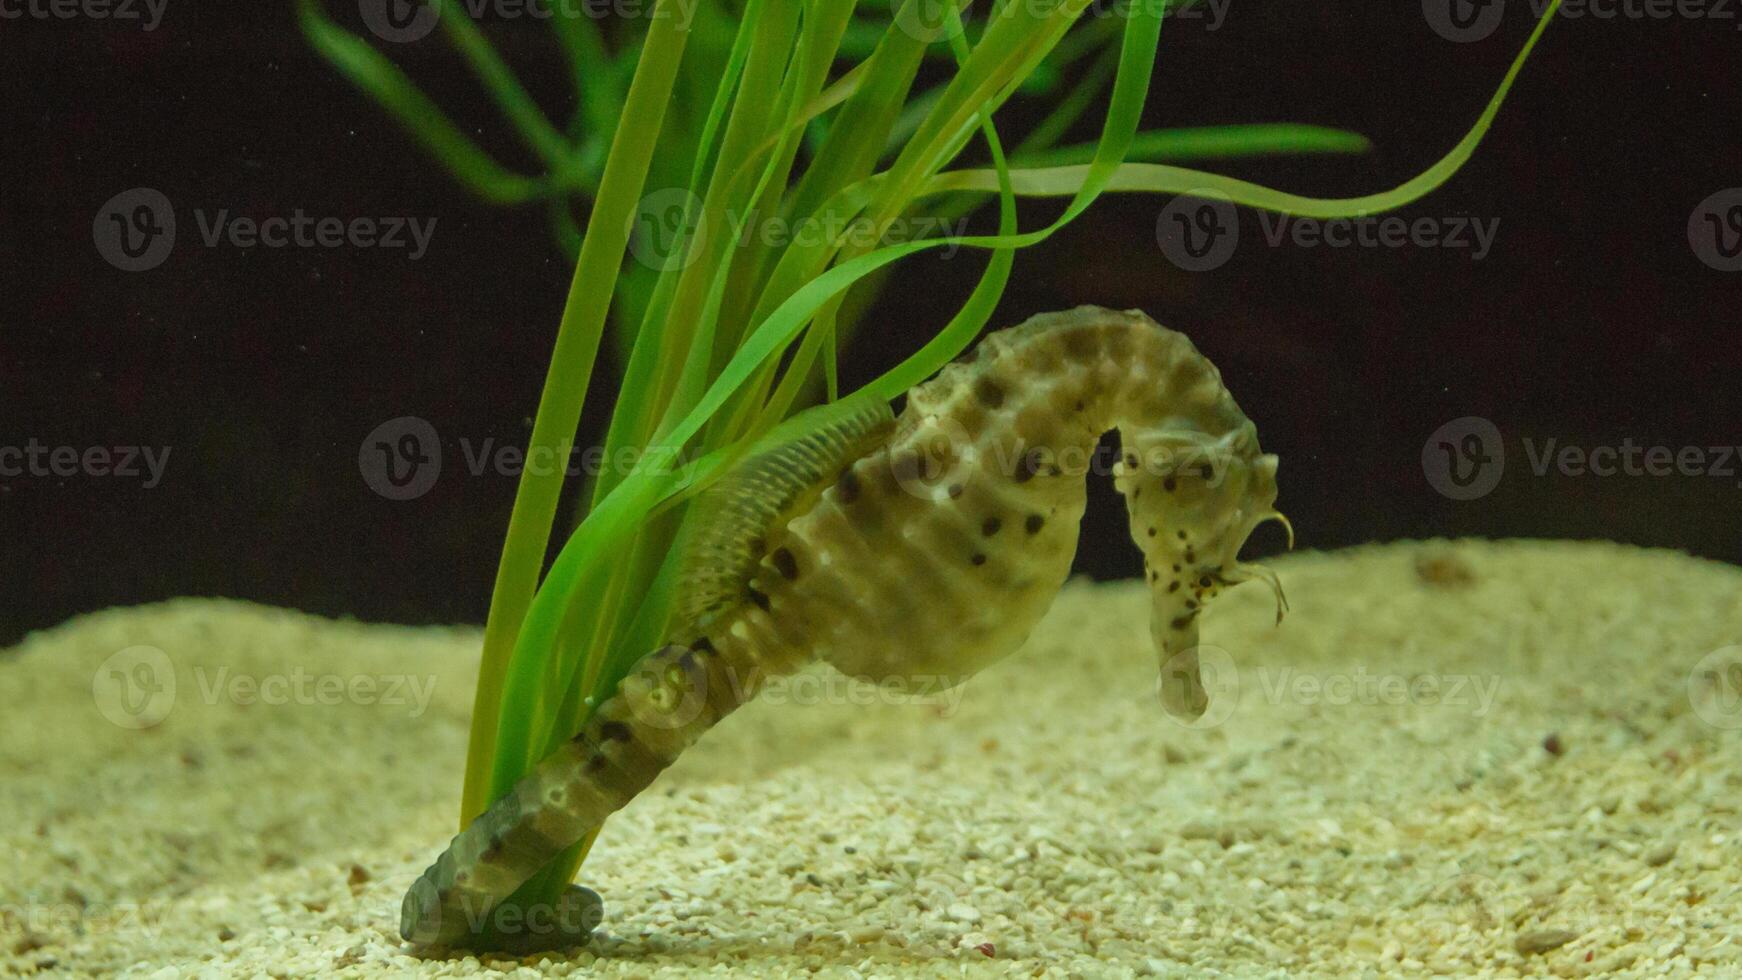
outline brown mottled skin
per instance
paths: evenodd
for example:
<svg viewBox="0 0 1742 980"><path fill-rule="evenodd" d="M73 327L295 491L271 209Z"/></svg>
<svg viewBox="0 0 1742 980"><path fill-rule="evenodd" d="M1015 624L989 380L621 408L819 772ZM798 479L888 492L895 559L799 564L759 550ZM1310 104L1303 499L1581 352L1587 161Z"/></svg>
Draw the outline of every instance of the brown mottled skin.
<svg viewBox="0 0 1742 980"><path fill-rule="evenodd" d="M1086 497L1084 477L1101 434L1119 429L1122 457L1114 477L1127 502L1133 539L1143 551L1152 598L1151 631L1164 666L1162 695L1170 710L1195 718L1207 705L1196 662L1197 615L1218 590L1262 571L1237 564L1235 554L1258 522L1281 518L1274 509L1276 457L1260 454L1255 431L1220 381L1219 372L1184 338L1138 313L1083 307L989 334L972 354L911 391L893 431L878 436L875 447L801 497L798 511L758 536L763 554L735 607L711 619L701 636L681 635L643 660L575 737L462 832L407 896L401 928L405 939L426 944L457 944L473 933L481 916L559 853L637 795L692 742L754 694L759 683L822 659L852 676L923 678L954 685L1019 647L1069 574Z"/></svg>

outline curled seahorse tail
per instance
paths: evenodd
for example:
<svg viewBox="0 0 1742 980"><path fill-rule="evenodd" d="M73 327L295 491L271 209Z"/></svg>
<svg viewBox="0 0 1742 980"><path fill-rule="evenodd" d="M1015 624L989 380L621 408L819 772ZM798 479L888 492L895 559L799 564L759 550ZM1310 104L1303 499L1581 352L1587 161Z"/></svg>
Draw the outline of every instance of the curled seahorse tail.
<svg viewBox="0 0 1742 980"><path fill-rule="evenodd" d="M752 695L770 666L766 658L751 655L742 642L725 643L725 652L704 638L688 645L669 644L642 658L577 735L560 747L454 838L449 847L413 886L403 902L400 932L407 941L422 945L464 945L495 925L495 930L536 928L536 910L519 910L509 923L492 923L492 911L520 885L647 787L685 748Z"/></svg>

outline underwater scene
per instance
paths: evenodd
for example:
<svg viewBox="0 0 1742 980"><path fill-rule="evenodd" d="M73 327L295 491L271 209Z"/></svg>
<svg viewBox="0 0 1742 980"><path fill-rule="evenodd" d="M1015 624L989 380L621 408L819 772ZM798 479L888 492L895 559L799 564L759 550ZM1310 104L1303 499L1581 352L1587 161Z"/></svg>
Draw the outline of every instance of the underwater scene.
<svg viewBox="0 0 1742 980"><path fill-rule="evenodd" d="M1717 0L1433 0L1387 5L1165 0L293 0L229 6L170 0L0 0L7 190L0 221L0 977L1742 977L1742 153L1735 109L1737 15Z"/></svg>

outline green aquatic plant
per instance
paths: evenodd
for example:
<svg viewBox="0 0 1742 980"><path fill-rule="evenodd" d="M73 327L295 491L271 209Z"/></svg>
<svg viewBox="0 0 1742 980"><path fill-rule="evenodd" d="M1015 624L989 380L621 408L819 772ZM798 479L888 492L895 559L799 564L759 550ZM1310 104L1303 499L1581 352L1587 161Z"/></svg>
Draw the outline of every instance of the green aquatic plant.
<svg viewBox="0 0 1742 980"><path fill-rule="evenodd" d="M442 30L546 169L530 177L497 165L373 46L335 25L315 0L299 0L302 26L317 49L397 118L464 185L492 202L545 202L576 260L500 561L484 641L461 811L464 826L572 734L659 638L673 606L674 559L689 497L776 426L793 438L916 385L964 350L984 327L1010 275L1016 251L1050 237L1107 192L1214 195L1244 206L1315 218L1355 217L1408 204L1446 181L1474 151L1559 2L1552 2L1471 130L1441 159L1402 186L1360 198L1324 199L1295 195L1163 161L1277 152L1353 152L1367 145L1358 135L1306 126L1234 126L1182 132L1139 131L1167 3L1136 3L1080 24L1089 0L1005 3L972 20L950 3L898 0L882 17L847 0L745 0L740 8L711 0L655 0L641 34L611 38L586 17L552 17L577 86L576 111L565 129L551 124L472 22L451 2L438 2ZM858 392L840 396L835 369L839 343L898 259L941 248L978 250L988 257L976 288L926 344ZM585 515L541 578L568 459L608 322L626 356L602 457L634 463L603 470L584 494ZM590 837L517 891L516 904L553 903L581 865ZM1046 111L1007 153L993 115L1012 98L1042 99ZM1040 229L1018 230L1017 197L1068 197L1063 213ZM1071 125L1104 104L1099 138L1090 145L1060 145ZM996 233L962 235L953 219L995 203ZM943 83L915 92L928 58L948 74ZM830 407L793 417L820 385ZM895 228L952 231L890 242ZM976 146L985 165L958 164Z"/></svg>

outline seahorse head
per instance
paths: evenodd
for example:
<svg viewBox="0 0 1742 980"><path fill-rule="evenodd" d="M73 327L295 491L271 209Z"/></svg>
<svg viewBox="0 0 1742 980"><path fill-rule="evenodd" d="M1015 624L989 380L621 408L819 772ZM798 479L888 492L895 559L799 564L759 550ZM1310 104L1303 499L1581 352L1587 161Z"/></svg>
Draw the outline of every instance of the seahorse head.
<svg viewBox="0 0 1742 980"><path fill-rule="evenodd" d="M1256 527L1269 519L1289 523L1275 508L1278 457L1260 452L1254 427L1248 422L1217 438L1183 425L1122 433L1122 458L1116 473L1116 484L1127 500L1132 536L1144 553L1152 600L1151 632L1162 667L1160 689L1165 706L1176 715L1190 719L1201 715L1209 703L1197 656L1199 617L1207 602L1224 588L1256 577L1269 583L1276 596L1279 622L1287 604L1278 579L1268 569L1238 562L1238 552Z"/></svg>

